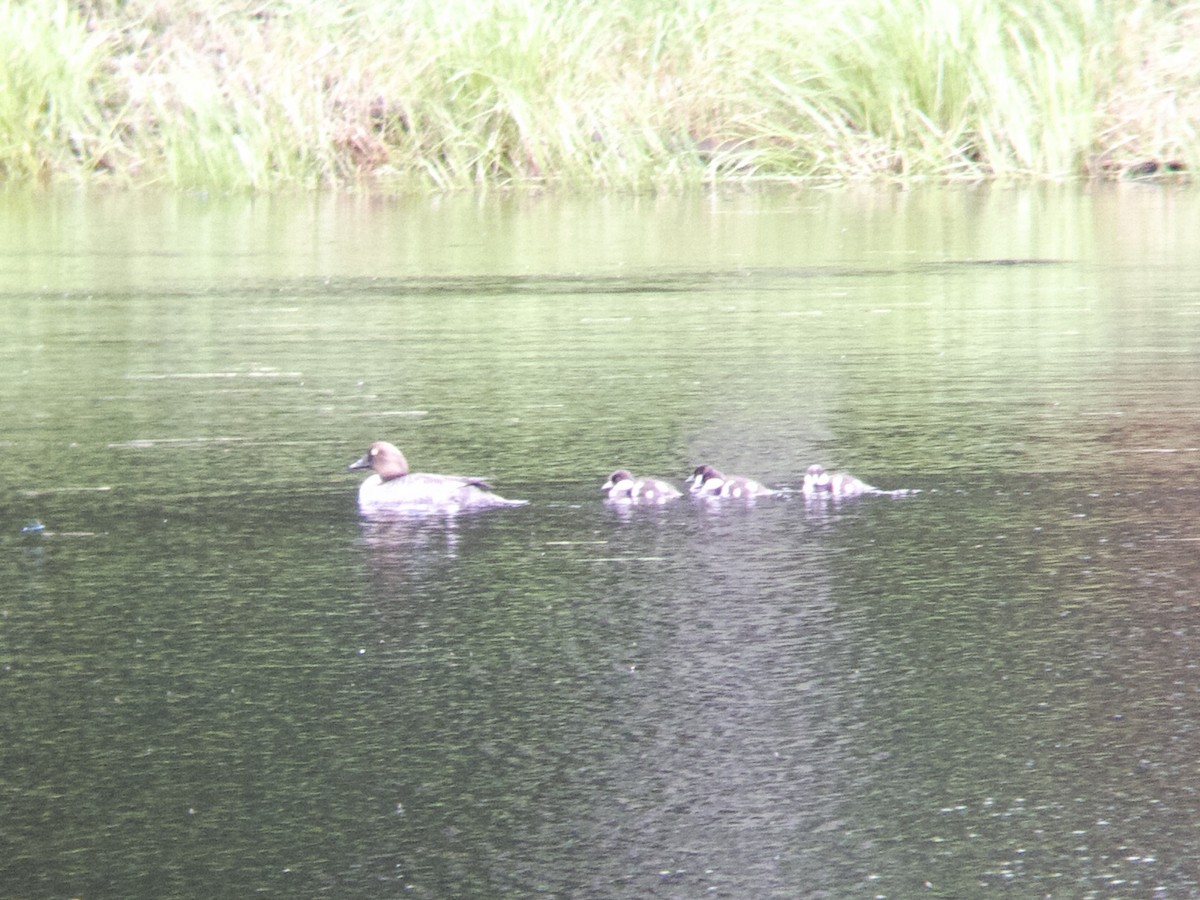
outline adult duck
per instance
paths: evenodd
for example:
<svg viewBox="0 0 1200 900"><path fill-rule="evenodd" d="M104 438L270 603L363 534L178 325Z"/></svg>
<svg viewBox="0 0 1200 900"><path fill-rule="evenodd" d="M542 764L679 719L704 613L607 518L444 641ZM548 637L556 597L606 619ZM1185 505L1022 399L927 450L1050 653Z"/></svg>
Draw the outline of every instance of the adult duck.
<svg viewBox="0 0 1200 900"><path fill-rule="evenodd" d="M372 469L373 473L361 483L358 493L359 508L364 512L385 511L456 513L460 511L525 505L527 501L506 499L494 493L486 482L479 478L410 472L406 458L396 446L385 441L375 441L363 456L348 466L349 470Z"/></svg>

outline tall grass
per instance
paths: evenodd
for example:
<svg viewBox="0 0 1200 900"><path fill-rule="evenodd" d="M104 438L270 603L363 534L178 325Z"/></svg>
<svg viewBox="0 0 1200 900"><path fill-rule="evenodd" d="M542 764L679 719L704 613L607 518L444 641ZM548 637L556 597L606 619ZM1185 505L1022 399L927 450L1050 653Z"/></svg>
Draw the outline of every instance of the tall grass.
<svg viewBox="0 0 1200 900"><path fill-rule="evenodd" d="M81 159L92 157L97 153L96 141L104 128L89 84L101 66L103 40L85 31L66 4L26 4L6 2L0 8L0 176L6 180L47 178L56 172L73 170Z"/></svg>
<svg viewBox="0 0 1200 900"><path fill-rule="evenodd" d="M1150 0L742 0L343 0L320 4L302 0L91 0L0 1L0 174L7 178L106 179L222 190L360 184L391 189L560 184L642 189L723 180L905 178L1063 177L1196 167L1200 96L1200 4Z"/></svg>
<svg viewBox="0 0 1200 900"><path fill-rule="evenodd" d="M944 177L1023 175L1061 177L1082 172L1094 138L1092 121L1102 103L1100 59L1113 44L1114 19L1101 15L1090 0L1036 4L910 0L906 3L858 4L845 10L819 40L816 53L799 64L804 71L789 81L776 80L782 105L794 107L792 141L816 132L825 135L813 162L821 172L932 174Z"/></svg>

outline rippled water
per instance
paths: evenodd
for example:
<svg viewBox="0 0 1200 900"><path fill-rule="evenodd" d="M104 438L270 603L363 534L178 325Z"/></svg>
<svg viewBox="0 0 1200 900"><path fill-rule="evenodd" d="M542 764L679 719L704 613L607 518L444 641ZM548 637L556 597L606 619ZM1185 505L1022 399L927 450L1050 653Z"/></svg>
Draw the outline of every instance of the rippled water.
<svg viewBox="0 0 1200 900"><path fill-rule="evenodd" d="M0 264L0 584L0 884L12 896L565 896L624 897L965 896L1004 886L1023 894L1178 896L1200 893L1194 850L1200 734L1197 379L1200 374L1200 198L1190 191L1061 190L762 194L670 200L448 200L425 204L326 198L231 201L143 196L3 198ZM485 475L528 507L431 522L360 520L349 463L376 437L399 443L417 469ZM913 495L814 505L798 495L746 505L611 509L598 488L616 466L680 481L700 461L794 490L813 461Z"/></svg>

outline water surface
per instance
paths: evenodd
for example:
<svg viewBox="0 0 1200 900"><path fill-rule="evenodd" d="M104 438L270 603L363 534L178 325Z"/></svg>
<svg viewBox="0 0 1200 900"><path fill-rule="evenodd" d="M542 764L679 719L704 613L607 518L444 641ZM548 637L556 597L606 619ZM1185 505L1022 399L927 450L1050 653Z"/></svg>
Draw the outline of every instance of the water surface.
<svg viewBox="0 0 1200 900"><path fill-rule="evenodd" d="M1181 896L1200 892L1194 853L1200 747L1196 391L1200 369L1200 196L1183 190L1132 187L1089 190L732 193L677 199L454 198L432 201L321 197L228 200L183 196L6 195L0 205L0 399L7 414L0 446L0 722L0 882L12 896L563 896L626 897L963 896L1008 886L1022 894ZM418 470L485 475L530 506L447 521L361 521L347 464L377 437L398 443ZM701 461L793 490L814 461L914 495L815 505L796 495L755 504L616 510L597 489L614 467L680 480Z"/></svg>

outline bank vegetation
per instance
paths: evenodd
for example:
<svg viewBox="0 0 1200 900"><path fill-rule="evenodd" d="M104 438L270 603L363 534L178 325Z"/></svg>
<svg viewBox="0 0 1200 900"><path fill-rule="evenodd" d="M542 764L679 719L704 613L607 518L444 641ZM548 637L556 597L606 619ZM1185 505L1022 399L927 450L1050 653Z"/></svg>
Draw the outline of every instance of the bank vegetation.
<svg viewBox="0 0 1200 900"><path fill-rule="evenodd" d="M559 185L631 190L671 188L721 181L908 179L1048 179L1153 176L1185 177L1200 165L1200 4L1165 0L528 0L41 0L0 0L0 179L13 182L105 182L225 190L344 186L390 190Z"/></svg>

